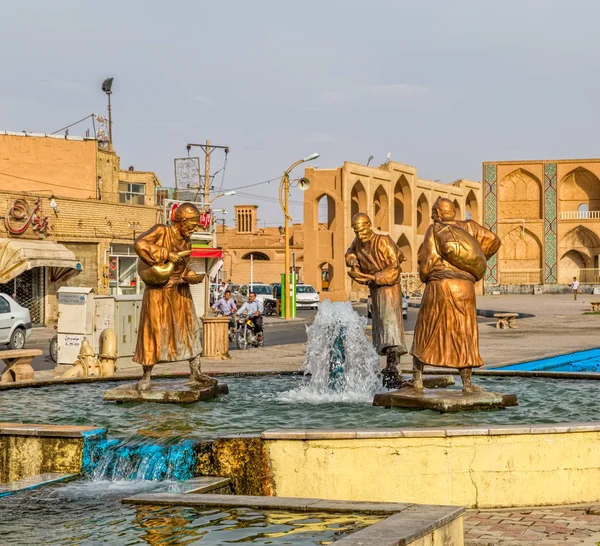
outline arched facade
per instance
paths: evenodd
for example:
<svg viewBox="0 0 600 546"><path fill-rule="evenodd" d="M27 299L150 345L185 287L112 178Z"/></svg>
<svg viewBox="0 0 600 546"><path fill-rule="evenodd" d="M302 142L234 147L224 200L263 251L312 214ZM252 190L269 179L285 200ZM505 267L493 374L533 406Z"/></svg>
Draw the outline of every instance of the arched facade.
<svg viewBox="0 0 600 546"><path fill-rule="evenodd" d="M373 197L373 212L372 219L374 228L378 231L388 232L390 228L389 221L390 214L389 213L389 202L387 194L382 185L379 185L376 190Z"/></svg>
<svg viewBox="0 0 600 546"><path fill-rule="evenodd" d="M479 219L479 208L477 198L473 190L470 190L467 195L465 205L465 219L471 219L475 220Z"/></svg>
<svg viewBox="0 0 600 546"><path fill-rule="evenodd" d="M471 191L473 202L481 200L481 184L461 179L449 185L419 178L414 167L390 161L381 166L368 166L347 162L341 167L329 169L306 168L304 176L311 181L310 187L304 192L304 224L306 228L304 243L304 262L305 282L317 287L322 283L322 271L325 266L328 283L325 297L334 300L355 300L367 297L368 290L366 286L353 283L346 273L345 253L355 237L351 224L352 217L359 212L369 213L375 232L388 234L393 241L397 241L407 259L402 266L403 273L416 277L417 258L416 251L431 220L431 205L439 196L458 202L463 213L467 194ZM329 217L334 209L334 218Z"/></svg>

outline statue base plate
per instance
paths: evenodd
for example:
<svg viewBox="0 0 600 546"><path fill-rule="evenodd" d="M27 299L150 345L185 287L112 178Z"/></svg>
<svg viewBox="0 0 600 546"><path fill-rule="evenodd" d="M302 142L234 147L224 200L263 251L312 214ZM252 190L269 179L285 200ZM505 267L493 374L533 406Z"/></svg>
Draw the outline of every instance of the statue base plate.
<svg viewBox="0 0 600 546"><path fill-rule="evenodd" d="M207 400L212 399L222 394L228 394L228 388L226 384L218 384L201 388L193 387L183 382L165 384L153 383L150 389L141 391L137 389L135 384L128 384L104 391L104 400L118 402L116 403L135 402L176 403L193 403L202 400Z"/></svg>
<svg viewBox="0 0 600 546"><path fill-rule="evenodd" d="M474 410L501 409L506 407L519 405L515 394L507 394L484 391L471 393L465 393L461 390L431 390L425 389L421 392L416 391L411 387L406 387L399 390L375 395L373 405L378 406L383 406L387 408L395 407L420 410L430 409L441 413Z"/></svg>

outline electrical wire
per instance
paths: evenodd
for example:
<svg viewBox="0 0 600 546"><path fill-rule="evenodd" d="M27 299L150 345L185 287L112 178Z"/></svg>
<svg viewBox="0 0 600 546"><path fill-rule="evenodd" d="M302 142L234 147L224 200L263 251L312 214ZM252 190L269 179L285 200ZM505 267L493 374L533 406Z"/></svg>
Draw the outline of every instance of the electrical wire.
<svg viewBox="0 0 600 546"><path fill-rule="evenodd" d="M252 187L265 184L272 182L276 180L280 180L280 176L274 178L260 182L255 183L231 188L224 189L223 191L230 191Z"/></svg>
<svg viewBox="0 0 600 546"><path fill-rule="evenodd" d="M28 181L50 186L64 188L73 189L72 184L71 186L63 185L52 182L46 182L34 179L19 176L7 173L0 172L0 176L5 176L17 179L22 180ZM45 191L47 190L42 190Z"/></svg>
<svg viewBox="0 0 600 546"><path fill-rule="evenodd" d="M64 130L69 128L82 122L91 117L94 117L94 114L92 113L81 119L71 124L61 128L49 134L53 135Z"/></svg>

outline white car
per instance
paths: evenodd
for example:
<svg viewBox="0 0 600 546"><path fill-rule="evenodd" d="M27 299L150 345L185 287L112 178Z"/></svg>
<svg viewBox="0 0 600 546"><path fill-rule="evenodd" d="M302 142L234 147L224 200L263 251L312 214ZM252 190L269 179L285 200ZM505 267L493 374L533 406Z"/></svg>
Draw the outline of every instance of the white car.
<svg viewBox="0 0 600 546"><path fill-rule="evenodd" d="M403 319L407 319L408 313L408 302L407 298L403 296L402 299L402 311ZM368 318L372 318L372 304L371 297L369 294L367 301L367 314Z"/></svg>
<svg viewBox="0 0 600 546"><path fill-rule="evenodd" d="M319 295L313 286L305 284L297 284L296 287L296 308L303 308L318 309L320 301Z"/></svg>
<svg viewBox="0 0 600 546"><path fill-rule="evenodd" d="M8 295L4 294L0 294L0 344L4 344L8 345L8 349L24 349L26 340L31 334L32 330L32 325L29 310L20 305Z"/></svg>
<svg viewBox="0 0 600 546"><path fill-rule="evenodd" d="M264 304L265 299L273 299L270 285L255 283L251 285L241 285L234 297L238 310L242 304L248 301L248 296L251 291L255 292L257 300Z"/></svg>

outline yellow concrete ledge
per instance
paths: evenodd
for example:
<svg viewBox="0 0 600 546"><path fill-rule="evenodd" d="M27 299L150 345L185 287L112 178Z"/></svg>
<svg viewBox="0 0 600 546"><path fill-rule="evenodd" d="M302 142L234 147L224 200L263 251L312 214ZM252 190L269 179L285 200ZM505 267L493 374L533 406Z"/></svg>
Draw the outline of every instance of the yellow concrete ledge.
<svg viewBox="0 0 600 546"><path fill-rule="evenodd" d="M268 431L262 435L266 445L277 496L311 497L379 502L402 502L455 505L481 508L555 505L600 502L600 423L568 423L562 425L448 428L444 429L405 429L337 431L331 430L290 430Z"/></svg>

